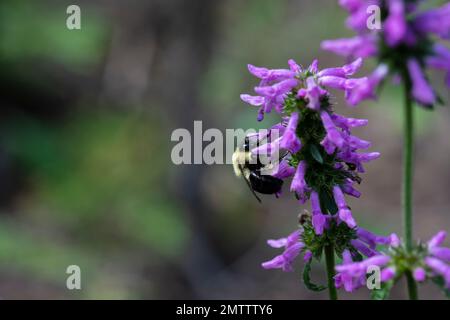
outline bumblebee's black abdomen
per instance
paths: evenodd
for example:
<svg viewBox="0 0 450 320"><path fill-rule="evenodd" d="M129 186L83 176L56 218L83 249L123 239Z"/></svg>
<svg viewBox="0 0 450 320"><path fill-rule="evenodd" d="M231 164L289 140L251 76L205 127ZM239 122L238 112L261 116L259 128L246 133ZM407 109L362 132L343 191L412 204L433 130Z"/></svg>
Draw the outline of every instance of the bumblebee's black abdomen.
<svg viewBox="0 0 450 320"><path fill-rule="evenodd" d="M282 180L269 175L261 175L257 172L251 172L249 176L249 180L253 190L259 193L264 194L274 194L280 192L283 184Z"/></svg>

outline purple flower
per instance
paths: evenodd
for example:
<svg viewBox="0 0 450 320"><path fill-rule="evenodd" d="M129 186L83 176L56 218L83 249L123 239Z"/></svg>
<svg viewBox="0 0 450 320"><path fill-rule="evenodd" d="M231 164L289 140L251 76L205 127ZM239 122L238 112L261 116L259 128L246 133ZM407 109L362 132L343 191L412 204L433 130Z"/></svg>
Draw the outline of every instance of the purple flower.
<svg viewBox="0 0 450 320"><path fill-rule="evenodd" d="M450 39L450 3L448 3L437 9L431 9L422 13L418 14L414 20L414 25L415 29L422 33L430 32L436 34L444 39Z"/></svg>
<svg viewBox="0 0 450 320"><path fill-rule="evenodd" d="M435 103L435 96L433 90L425 78L421 68L418 62L414 59L410 59L407 64L409 73L412 81L412 94L416 101L425 106L432 105Z"/></svg>
<svg viewBox="0 0 450 320"><path fill-rule="evenodd" d="M427 58L426 63L429 66L433 68L441 70L446 71L446 77L445 81L447 86L450 87L450 50L446 47L441 44L435 44L433 48L433 55Z"/></svg>
<svg viewBox="0 0 450 320"><path fill-rule="evenodd" d="M384 25L385 31L385 37L386 41L391 47L399 44L405 35L407 31L407 23L405 17L404 7L403 0L388 0L389 14L386 20Z"/></svg>
<svg viewBox="0 0 450 320"><path fill-rule="evenodd" d="M327 134L325 138L321 143L325 148L328 154L332 154L336 148L342 148L345 142L340 133L337 129L328 112L322 111L320 115Z"/></svg>
<svg viewBox="0 0 450 320"><path fill-rule="evenodd" d="M377 54L378 50L375 36L371 34L349 38L343 38L332 40L326 40L321 43L321 48L325 50L330 51L336 54L352 58L355 57L365 58L373 56Z"/></svg>
<svg viewBox="0 0 450 320"><path fill-rule="evenodd" d="M347 98L348 103L352 106L355 106L364 100L371 99L375 99L376 97L375 91L381 81L385 78L388 73L388 67L384 64L380 64L367 79L367 81L362 81L356 84L353 90L349 91L349 94Z"/></svg>
<svg viewBox="0 0 450 320"><path fill-rule="evenodd" d="M420 267L417 267L413 272L413 276L415 280L419 282L423 282L426 278L426 272L424 268Z"/></svg>
<svg viewBox="0 0 450 320"><path fill-rule="evenodd" d="M444 279L447 288L450 288L450 266L439 259L431 257L426 257L425 260L425 264L434 272L438 275L442 276Z"/></svg>
<svg viewBox="0 0 450 320"><path fill-rule="evenodd" d="M279 164L277 169L273 176L280 179L284 179L293 176L296 171L296 169L294 167L290 166L288 162L284 160L282 160Z"/></svg>
<svg viewBox="0 0 450 320"><path fill-rule="evenodd" d="M335 277L335 284L337 288L344 288L347 292L351 292L365 285L366 281L366 274L369 267L373 266L384 267L390 262L391 258L388 256L379 254L359 262L353 262L349 251L345 250L343 253L343 263L335 268L338 273ZM392 268L388 267L381 270L381 281L388 281L395 275L395 271Z"/></svg>
<svg viewBox="0 0 450 320"><path fill-rule="evenodd" d="M319 196L317 192L313 191L310 196L312 211L312 224L314 228L316 234L319 235L323 234L324 229L328 228L328 218L329 216L324 215L321 210Z"/></svg>
<svg viewBox="0 0 450 320"><path fill-rule="evenodd" d="M347 224L350 228L354 228L356 225L356 223L349 208L346 203L345 200L343 193L339 186L334 186L333 191L334 198L338 208L338 212L339 218Z"/></svg>
<svg viewBox="0 0 450 320"><path fill-rule="evenodd" d="M284 247L284 252L281 254L273 258L272 260L262 263L262 267L265 269L275 269L280 268L284 271L293 271L292 263L299 254L304 246L304 243L300 241L301 232L298 230L290 234L288 237L275 240L268 240L267 242L271 247L276 248L280 248Z"/></svg>
<svg viewBox="0 0 450 320"><path fill-rule="evenodd" d="M375 57L382 61L368 81L360 81L352 90L348 90L348 84L342 81L335 80L334 84L346 87L346 100L351 105L357 105L363 100L375 98L375 92L381 81L389 73L395 76L400 75L404 76L404 70L408 70L408 78L403 81L411 81L413 85L410 92L411 97L418 103L426 107L432 106L437 101L434 91L424 76L426 66L446 71L446 85L450 88L450 55L447 48L437 43L433 35L437 35L446 40L450 40L450 4L420 12L419 5L402 0L341 0L340 4L350 13L346 24L358 33L356 37L322 41L321 48L349 58L362 57L362 58ZM380 6L383 13L381 30L371 30L365 25L367 20L367 8L373 4Z"/></svg>
<svg viewBox="0 0 450 320"><path fill-rule="evenodd" d="M301 142L297 136L296 131L299 119L299 115L298 112L293 112L295 113L292 113L287 126L284 134L281 140L280 145L281 148L288 150L292 153L295 153L299 151L301 147Z"/></svg>
<svg viewBox="0 0 450 320"><path fill-rule="evenodd" d="M264 118L264 113L269 113L274 109L279 113L283 113L283 105L287 93L292 92L296 92L297 97L305 100L308 107L314 110L320 110L322 106L321 102L323 98L328 96L325 86L346 91L346 97L354 95L354 89L360 86L368 79L364 78L354 79L348 78L358 71L362 65L362 59L359 58L354 61L341 67L333 68L327 68L321 71L318 68L318 61L314 60L309 67L305 70L292 59L289 60L289 69L270 69L248 65L249 72L261 80L259 86L255 87L256 96L245 94L241 94L241 99L248 104L259 107L257 120L260 121ZM364 51L368 47L364 44Z"/></svg>
<svg viewBox="0 0 450 320"><path fill-rule="evenodd" d="M301 161L298 165L293 179L291 185L290 189L298 195L299 199L303 204L307 199L305 195L308 189L305 179L306 163L305 161Z"/></svg>

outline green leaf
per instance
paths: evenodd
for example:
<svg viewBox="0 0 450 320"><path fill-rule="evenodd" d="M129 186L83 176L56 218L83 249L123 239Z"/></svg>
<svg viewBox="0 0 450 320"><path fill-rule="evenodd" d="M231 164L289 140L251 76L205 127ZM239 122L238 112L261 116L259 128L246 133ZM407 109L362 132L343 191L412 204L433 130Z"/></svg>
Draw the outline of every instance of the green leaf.
<svg viewBox="0 0 450 320"><path fill-rule="evenodd" d="M445 281L443 277L441 276L437 276L432 278L433 283L435 283L442 291L446 297L446 298L450 299L450 289L446 288Z"/></svg>
<svg viewBox="0 0 450 320"><path fill-rule="evenodd" d="M312 156L318 163L323 164L323 162L324 162L321 154L319 150L316 145L312 144L309 149Z"/></svg>
<svg viewBox="0 0 450 320"><path fill-rule="evenodd" d="M328 287L320 285L317 285L311 282L310 273L311 269L311 265L312 261L311 260L306 263L304 268L303 271L303 281L305 285L308 289L312 291L319 292L324 290Z"/></svg>
<svg viewBox="0 0 450 320"><path fill-rule="evenodd" d="M374 300L385 300L389 298L389 295L392 288L394 284L394 281L388 281L390 282L381 283L381 288L379 289L375 289L371 291L371 299Z"/></svg>

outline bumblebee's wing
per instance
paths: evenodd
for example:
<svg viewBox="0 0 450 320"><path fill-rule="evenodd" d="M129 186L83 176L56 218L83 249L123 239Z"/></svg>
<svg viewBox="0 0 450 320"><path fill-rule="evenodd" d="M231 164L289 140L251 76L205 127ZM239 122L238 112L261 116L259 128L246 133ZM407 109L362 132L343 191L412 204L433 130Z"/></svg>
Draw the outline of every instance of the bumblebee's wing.
<svg viewBox="0 0 450 320"><path fill-rule="evenodd" d="M241 165L239 165L239 168L241 172L241 174L243 178L246 182L246 183L250 190L258 201L260 204L261 202L261 200L257 195L253 189L248 179L245 174L244 175L243 169Z"/></svg>

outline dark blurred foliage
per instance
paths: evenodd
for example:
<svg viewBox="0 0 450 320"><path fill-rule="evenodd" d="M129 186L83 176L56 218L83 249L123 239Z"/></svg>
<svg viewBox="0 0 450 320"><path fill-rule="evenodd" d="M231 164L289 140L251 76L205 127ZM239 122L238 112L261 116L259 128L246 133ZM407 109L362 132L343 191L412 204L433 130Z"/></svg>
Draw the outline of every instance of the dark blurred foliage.
<svg viewBox="0 0 450 320"><path fill-rule="evenodd" d="M342 63L341 59L319 50L320 40L351 35L344 27L345 14L334 1L253 0L249 1L226 0L78 1L82 14L82 30L75 31L66 29L66 8L72 1L2 0L0 7L0 298L263 298L324 299L327 294L307 292L300 280L300 262L293 274L261 270L260 263L277 253L265 245L265 239L282 236L295 228L298 214L303 210L288 194L281 201L265 197L263 206L256 203L242 181L235 179L229 165L174 166L170 158L172 130L180 127L192 130L194 120L203 120L203 128L258 128L276 120L275 116L263 124L256 124L254 111L239 100L239 93L249 91L256 82L246 72L246 63L276 67L285 65L289 57L307 65L316 56L323 67ZM381 100L355 109L346 108L339 94L335 99L339 112L370 119L370 126L357 132L374 142L374 150L382 151L383 157L369 166L362 185L363 197L350 203L361 225L382 233L400 232L399 204L401 145L401 95L398 87L388 85ZM417 110L418 133L416 167L416 234L424 240L440 229L449 229L450 114L446 106L432 112ZM78 264L82 271L82 291L68 291L65 286L67 265ZM425 284L422 294L429 298L440 298L439 291ZM324 283L323 267L318 263L313 275L315 281ZM445 99L449 98L439 77L433 77ZM362 290L347 298L367 298L369 292ZM404 297L404 288L400 285L393 294L397 298Z"/></svg>

